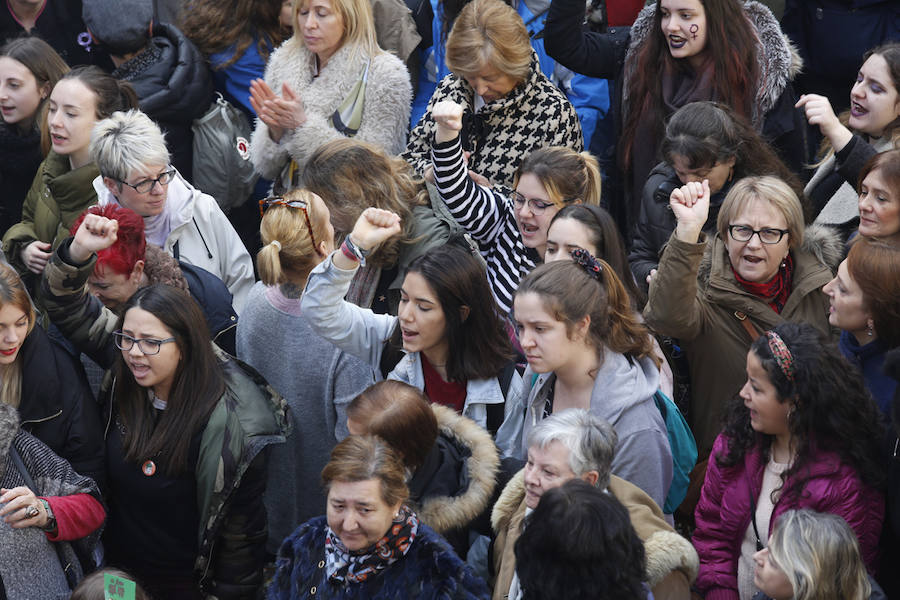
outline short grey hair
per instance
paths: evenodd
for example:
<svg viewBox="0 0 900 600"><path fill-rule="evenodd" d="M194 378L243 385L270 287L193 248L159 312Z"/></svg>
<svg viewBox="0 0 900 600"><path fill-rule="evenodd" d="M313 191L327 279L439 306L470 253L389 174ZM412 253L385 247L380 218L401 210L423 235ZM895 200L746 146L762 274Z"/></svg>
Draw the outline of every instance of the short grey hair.
<svg viewBox="0 0 900 600"><path fill-rule="evenodd" d="M618 440L616 432L609 423L585 410L572 408L555 413L543 420L530 431L527 438L527 446L545 449L554 441L558 441L569 450L569 466L578 478L592 470L598 471L599 476L597 486L604 489L608 486L612 462Z"/></svg>
<svg viewBox="0 0 900 600"><path fill-rule="evenodd" d="M89 150L91 159L97 166L102 176L111 178L119 182L124 181L134 172L143 170L148 166L169 165L170 158L162 131L146 114L138 110L130 110L126 112L116 111L109 117L98 122L93 128Z"/></svg>

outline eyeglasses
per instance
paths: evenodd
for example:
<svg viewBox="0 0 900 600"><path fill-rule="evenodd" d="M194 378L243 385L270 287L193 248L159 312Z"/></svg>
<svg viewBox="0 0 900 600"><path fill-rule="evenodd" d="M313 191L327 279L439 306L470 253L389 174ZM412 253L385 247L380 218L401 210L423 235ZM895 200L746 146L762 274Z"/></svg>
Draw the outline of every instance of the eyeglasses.
<svg viewBox="0 0 900 600"><path fill-rule="evenodd" d="M546 202L536 199L530 199L515 191L511 191L511 197L516 209L520 210L527 204L531 212L535 215L541 215L549 207L555 204L551 202Z"/></svg>
<svg viewBox="0 0 900 600"><path fill-rule="evenodd" d="M115 331L113 334L115 344L119 349L127 352L131 350L136 342L140 350L145 355L154 355L159 354L162 344L174 342L176 338L172 337L165 339L143 338L134 338L120 331Z"/></svg>
<svg viewBox="0 0 900 600"><path fill-rule="evenodd" d="M761 242L770 245L779 243L790 231L786 229L768 228L764 228L760 230L755 230L750 227L742 225L729 225L728 230L731 237L734 241L741 242L749 242L754 235L758 235Z"/></svg>
<svg viewBox="0 0 900 600"><path fill-rule="evenodd" d="M150 192L157 183L161 186L164 186L170 183L174 178L176 170L172 169L162 173L156 178L143 180L134 185L119 179L119 183L129 186L137 192L142 194L145 193Z"/></svg>
<svg viewBox="0 0 900 600"><path fill-rule="evenodd" d="M304 200L296 200L288 201L281 197L272 197L260 200L259 203L260 216L262 217L269 208L274 205L281 205L289 208L301 210L304 215L306 226L314 248L317 246L308 212L308 203Z"/></svg>

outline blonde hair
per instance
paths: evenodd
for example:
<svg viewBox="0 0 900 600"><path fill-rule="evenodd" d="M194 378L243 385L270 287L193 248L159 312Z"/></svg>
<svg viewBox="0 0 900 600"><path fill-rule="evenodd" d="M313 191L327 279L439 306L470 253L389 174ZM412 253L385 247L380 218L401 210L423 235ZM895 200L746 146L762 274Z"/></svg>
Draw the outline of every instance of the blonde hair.
<svg viewBox="0 0 900 600"><path fill-rule="evenodd" d="M560 208L578 199L585 204L599 206L601 197L601 175L599 165L595 157L587 151L579 153L567 147L555 146L540 149L529 154L522 162L515 173L514 188L523 174L532 174L537 178L547 193L550 200Z"/></svg>
<svg viewBox="0 0 900 600"><path fill-rule="evenodd" d="M521 18L513 8L500 0L474 0L463 8L456 20L447 39L445 61L449 69L458 76L463 77L476 74L486 66L490 65L520 83L528 79L531 72L532 49L528 32Z"/></svg>
<svg viewBox="0 0 900 600"><path fill-rule="evenodd" d="M11 304L23 311L27 319L28 324L26 336L30 334L35 325L36 317L30 298L19 276L13 268L4 263L0 263L0 306ZM21 361L17 359L12 364L0 365L0 402L16 407L20 405L22 376Z"/></svg>
<svg viewBox="0 0 900 600"><path fill-rule="evenodd" d="M373 57L382 52L377 42L372 7L369 0L330 0L333 11L342 18L343 32L341 40L341 47L348 44L362 51L365 56ZM308 6L312 0L294 0L292 11L292 22L296 24L299 12ZM287 43L305 47L302 32L295 25L293 35Z"/></svg>
<svg viewBox="0 0 900 600"><path fill-rule="evenodd" d="M755 201L767 201L784 216L789 232L789 247L794 250L802 244L805 228L803 210L800 200L790 186L779 178L771 176L753 176L743 178L735 183L724 199L717 220L717 230L721 240L727 240L729 225L747 205Z"/></svg>
<svg viewBox="0 0 900 600"><path fill-rule="evenodd" d="M261 221L260 230L263 246L257 254L257 266L260 277L264 284L269 286L289 282L292 276L305 279L311 271L320 261L318 250L310 236L310 226L316 244L321 244L327 236L327 214L321 214L313 200L317 196L306 189L297 188L288 191L284 196L285 202L300 201L306 202L306 215L302 209L275 204L266 211ZM306 220L308 215L309 227Z"/></svg>
<svg viewBox="0 0 900 600"><path fill-rule="evenodd" d="M791 584L795 600L867 600L872 592L856 536L851 528L840 516L828 513L820 513L807 509L787 510L781 515L775 525L769 544L770 557L784 573Z"/></svg>

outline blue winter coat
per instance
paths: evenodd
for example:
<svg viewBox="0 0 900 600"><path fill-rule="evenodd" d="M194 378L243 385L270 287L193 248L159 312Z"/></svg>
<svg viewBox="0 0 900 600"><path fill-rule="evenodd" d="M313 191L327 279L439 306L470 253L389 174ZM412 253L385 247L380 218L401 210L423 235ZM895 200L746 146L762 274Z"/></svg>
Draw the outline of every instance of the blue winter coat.
<svg viewBox="0 0 900 600"><path fill-rule="evenodd" d="M300 598L319 597L335 600L350 598L357 600L452 600L488 600L490 595L485 583L455 554L446 541L425 524L420 523L417 535L407 555L365 582L345 584L328 580L325 569L325 545L326 517L313 518L301 526L282 543L276 562L276 572L265 597L269 600L295 600Z"/></svg>

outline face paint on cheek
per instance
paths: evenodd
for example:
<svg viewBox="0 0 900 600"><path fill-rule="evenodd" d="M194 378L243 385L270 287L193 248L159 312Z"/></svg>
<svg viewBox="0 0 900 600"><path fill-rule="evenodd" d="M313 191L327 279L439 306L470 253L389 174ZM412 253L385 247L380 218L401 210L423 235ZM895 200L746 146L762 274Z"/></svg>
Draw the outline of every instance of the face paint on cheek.
<svg viewBox="0 0 900 600"><path fill-rule="evenodd" d="M699 30L699 26L696 24L692 24L689 29L689 30L692 35L692 39L696 40L697 38L697 33Z"/></svg>

